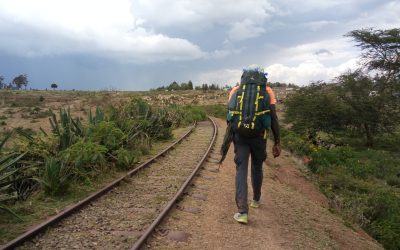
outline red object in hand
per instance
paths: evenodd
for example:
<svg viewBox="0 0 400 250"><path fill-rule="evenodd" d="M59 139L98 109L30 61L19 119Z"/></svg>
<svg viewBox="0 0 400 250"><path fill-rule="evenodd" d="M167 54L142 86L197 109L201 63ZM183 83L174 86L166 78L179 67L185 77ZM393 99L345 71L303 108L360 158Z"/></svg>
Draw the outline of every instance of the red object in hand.
<svg viewBox="0 0 400 250"><path fill-rule="evenodd" d="M305 165L309 164L312 160L312 158L308 156L304 156L303 158L303 162Z"/></svg>
<svg viewBox="0 0 400 250"><path fill-rule="evenodd" d="M274 144L272 149L272 153L274 157L275 158L279 156L281 152L281 148L279 142L278 144Z"/></svg>

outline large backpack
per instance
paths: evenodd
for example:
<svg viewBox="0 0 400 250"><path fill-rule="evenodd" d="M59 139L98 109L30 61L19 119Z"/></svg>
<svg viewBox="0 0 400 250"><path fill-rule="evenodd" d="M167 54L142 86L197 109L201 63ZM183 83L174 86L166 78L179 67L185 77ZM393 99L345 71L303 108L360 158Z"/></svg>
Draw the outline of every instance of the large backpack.
<svg viewBox="0 0 400 250"><path fill-rule="evenodd" d="M263 73L256 71L244 71L241 78L241 83L236 93L232 96L228 105L228 121L232 127L234 132L246 137L255 137L260 135L265 129L270 127L271 122L270 113L270 105L269 107L270 99L266 89L266 85L267 79Z"/></svg>

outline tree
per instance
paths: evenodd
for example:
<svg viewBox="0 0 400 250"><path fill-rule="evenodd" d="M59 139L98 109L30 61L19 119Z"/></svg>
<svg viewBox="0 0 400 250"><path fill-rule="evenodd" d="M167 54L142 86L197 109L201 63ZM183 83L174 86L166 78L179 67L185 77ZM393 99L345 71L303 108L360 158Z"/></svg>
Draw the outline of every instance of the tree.
<svg viewBox="0 0 400 250"><path fill-rule="evenodd" d="M201 88L203 91L207 91L209 89L208 84L202 84L202 88Z"/></svg>
<svg viewBox="0 0 400 250"><path fill-rule="evenodd" d="M348 33L346 36L351 37L356 41L356 46L361 48L362 53L361 58L363 65L366 70L375 72L380 78L379 84L377 88L381 95L387 95L383 97L391 99L393 95L400 93L400 29L376 30L371 28L369 29L355 30ZM393 101L398 102L398 99Z"/></svg>
<svg viewBox="0 0 400 250"><path fill-rule="evenodd" d="M186 83L181 83L180 86L180 90L187 90L188 88L188 84Z"/></svg>
<svg viewBox="0 0 400 250"><path fill-rule="evenodd" d="M169 90L179 90L180 88L179 84L175 81L171 83L167 88Z"/></svg>
<svg viewBox="0 0 400 250"><path fill-rule="evenodd" d="M188 88L189 90L193 90L193 84L191 80L189 80L188 84Z"/></svg>
<svg viewBox="0 0 400 250"><path fill-rule="evenodd" d="M365 136L367 146L373 146L374 142L374 136L384 130L390 130L395 124L391 122L391 118L387 116L388 113L386 109L387 100L386 100L379 95L371 95L371 92L376 85L379 79L373 78L359 70L342 75L337 78L339 85L337 89L338 95L343 103L348 105L350 107L351 125L355 130Z"/></svg>
<svg viewBox="0 0 400 250"><path fill-rule="evenodd" d="M324 132L330 135L334 135L338 131L343 131L349 123L349 119L351 115L349 108L337 98L337 93L334 91L327 91L324 82L318 82L306 87L302 88L297 92L290 96L288 98L285 102L286 111L285 114L285 122L292 124L293 130L301 134L306 134L308 138L315 138L318 131L319 132Z"/></svg>
<svg viewBox="0 0 400 250"><path fill-rule="evenodd" d="M52 83L51 86L52 89L54 89L58 88L58 85L56 83Z"/></svg>
<svg viewBox="0 0 400 250"><path fill-rule="evenodd" d="M390 130L400 122L400 104L399 100L400 88L400 29L376 30L371 28L367 29L350 31L346 36L351 37L356 41L356 46L361 48L361 59L363 63L363 69L367 74L376 73L372 79L370 76L360 77L360 73L343 75L341 79L343 83L349 84L357 79L365 83L365 78L368 77L370 82L368 91L376 91L379 96L375 101L374 106L379 109L380 116L379 123L379 127ZM357 101L362 102L362 99L353 98L353 101ZM354 91L360 91L360 89L357 90L353 88ZM354 107L354 102L351 103ZM366 86L360 86L364 88Z"/></svg>
<svg viewBox="0 0 400 250"><path fill-rule="evenodd" d="M26 74L22 75L22 74L18 76L13 79L12 84L16 86L19 90L22 86L25 86L25 89L28 84L27 74L26 76Z"/></svg>
<svg viewBox="0 0 400 250"><path fill-rule="evenodd" d="M287 109L286 116L288 121L293 124L293 128L302 132L306 131L310 133L319 132L334 133L342 131L351 131L363 136L367 146L373 146L376 136L385 132L393 133L400 122L400 102L397 96L400 91L400 29L380 30L365 29L350 31L346 36L352 37L356 42L356 46L361 48L361 55L362 67L355 71L343 74L336 78L337 84L330 86L321 82L310 87L302 89L291 97L285 102Z"/></svg>
<svg viewBox="0 0 400 250"><path fill-rule="evenodd" d="M219 86L216 84L211 84L209 87L210 90L219 90Z"/></svg>
<svg viewBox="0 0 400 250"><path fill-rule="evenodd" d="M0 77L0 89L4 88L5 87L5 83L3 82L4 80L4 78L1 74Z"/></svg>
<svg viewBox="0 0 400 250"><path fill-rule="evenodd" d="M356 46L361 48L362 52L361 57L368 70L376 70L381 72L390 78L400 76L400 29L376 30L369 28L370 29L355 30L350 32L345 36L351 37L357 42Z"/></svg>

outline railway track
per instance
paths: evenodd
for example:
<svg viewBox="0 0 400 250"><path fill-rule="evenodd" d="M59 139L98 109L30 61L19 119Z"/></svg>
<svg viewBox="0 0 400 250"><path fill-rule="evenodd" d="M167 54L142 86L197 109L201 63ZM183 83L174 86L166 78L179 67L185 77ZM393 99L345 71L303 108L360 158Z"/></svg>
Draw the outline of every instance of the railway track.
<svg viewBox="0 0 400 250"><path fill-rule="evenodd" d="M208 121L200 122L171 146L103 189L38 226L5 245L2 249L138 249L144 244L155 228L162 220L188 187L194 177L208 156L215 142L217 133L217 127L213 119Z"/></svg>

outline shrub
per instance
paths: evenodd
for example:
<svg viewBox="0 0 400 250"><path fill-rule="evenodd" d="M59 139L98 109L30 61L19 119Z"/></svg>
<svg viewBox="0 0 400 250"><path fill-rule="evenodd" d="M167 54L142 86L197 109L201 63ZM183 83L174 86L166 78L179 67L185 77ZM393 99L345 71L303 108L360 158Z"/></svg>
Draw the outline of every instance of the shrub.
<svg viewBox="0 0 400 250"><path fill-rule="evenodd" d="M394 192L389 189L380 189L375 192L369 201L369 208L366 212L366 216L371 222L367 227L367 231L380 242L381 242L386 249L391 249L395 250L400 248L400 198Z"/></svg>
<svg viewBox="0 0 400 250"><path fill-rule="evenodd" d="M184 116L184 124L187 125L192 123L195 121L201 121L206 119L207 117L205 110L203 108L196 106L188 106L184 109L186 113Z"/></svg>
<svg viewBox="0 0 400 250"><path fill-rule="evenodd" d="M64 161L68 164L72 165L76 167L77 174L82 174L82 171L85 172L92 170L96 170L96 167L104 165L106 161L105 159L105 155L107 151L107 148L94 142L88 141L79 140L79 141L71 146L67 149L61 152L61 156Z"/></svg>
<svg viewBox="0 0 400 250"><path fill-rule="evenodd" d="M294 132L291 131L284 128L282 128L281 131L281 138L283 146L289 150L289 151L298 155L305 155L309 154L311 147L310 149L310 144L304 139L300 136Z"/></svg>
<svg viewBox="0 0 400 250"><path fill-rule="evenodd" d="M312 171L316 173L323 171L323 169L332 167L333 166L342 166L346 165L347 161L354 158L355 154L354 150L348 147L338 147L330 150L326 149L322 149L318 151L314 152L313 151L310 155L313 159L309 166Z"/></svg>
<svg viewBox="0 0 400 250"><path fill-rule="evenodd" d="M390 176L392 177L388 177L386 181L387 181L387 184L391 186L400 188L400 177L396 176Z"/></svg>
<svg viewBox="0 0 400 250"><path fill-rule="evenodd" d="M211 116L216 117L223 119L226 119L227 113L227 109L226 105L204 105L206 106L201 106L201 107L206 113L207 114Z"/></svg>
<svg viewBox="0 0 400 250"><path fill-rule="evenodd" d="M95 125L91 125L89 131L89 140L96 143L103 145L109 150L114 150L120 147L123 143L126 138L125 134L123 133L121 129L117 128L115 124L112 122L108 122L104 121Z"/></svg>
<svg viewBox="0 0 400 250"><path fill-rule="evenodd" d="M41 177L40 176L39 181L42 185L46 194L54 196L58 196L67 193L69 188L70 183L70 179L71 173L70 168L57 159L53 158L47 158L45 165L44 170Z"/></svg>
<svg viewBox="0 0 400 250"><path fill-rule="evenodd" d="M134 153L127 150L123 148L121 148L113 152L113 154L116 158L116 167L123 170L128 169L135 161L135 157Z"/></svg>
<svg viewBox="0 0 400 250"><path fill-rule="evenodd" d="M172 105L165 109L165 110L168 122L170 122L172 127L186 126L192 124L196 121L201 121L206 119L207 115L205 110L203 106L184 106Z"/></svg>

